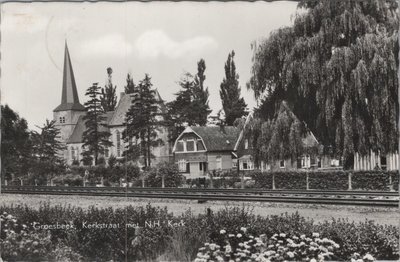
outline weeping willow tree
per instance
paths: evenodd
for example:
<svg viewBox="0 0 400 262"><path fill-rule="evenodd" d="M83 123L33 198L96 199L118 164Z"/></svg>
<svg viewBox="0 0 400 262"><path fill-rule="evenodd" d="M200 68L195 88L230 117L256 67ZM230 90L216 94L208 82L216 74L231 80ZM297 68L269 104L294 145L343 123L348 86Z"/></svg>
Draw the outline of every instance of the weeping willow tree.
<svg viewBox="0 0 400 262"><path fill-rule="evenodd" d="M279 109L280 102L284 100L293 106L293 110L300 119L305 122L331 154L343 157L349 167L355 151L365 155L371 150L386 153L396 151L398 138L397 121L399 106L397 100L398 85L397 72L399 63L398 56L398 29L399 25L397 1L380 1L376 0L356 1L348 0L338 1L322 0L313 2L307 1L299 3L299 8L305 8L306 12L298 12L294 20L294 25L276 30L266 39L254 47L255 51L252 69L252 76L246 87L254 91L255 98L262 100L257 114L265 120L273 119Z"/></svg>

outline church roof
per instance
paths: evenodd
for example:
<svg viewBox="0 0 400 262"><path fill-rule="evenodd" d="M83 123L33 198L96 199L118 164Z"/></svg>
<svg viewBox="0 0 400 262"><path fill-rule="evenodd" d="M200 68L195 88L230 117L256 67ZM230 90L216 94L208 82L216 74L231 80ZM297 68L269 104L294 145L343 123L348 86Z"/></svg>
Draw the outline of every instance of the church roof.
<svg viewBox="0 0 400 262"><path fill-rule="evenodd" d="M76 110L77 111L85 111L85 107L81 104L80 104L74 75L71 61L67 45L67 43L65 43L64 65L63 72L62 95L61 103L54 111Z"/></svg>
<svg viewBox="0 0 400 262"><path fill-rule="evenodd" d="M130 108L132 104L133 96L130 94L121 93L120 98L113 115L111 119L108 123L109 126L120 126L125 125L125 120L126 114ZM164 114L166 111L166 107L160 95L157 90L156 88L155 90L155 94L154 94L158 102L160 102L160 109Z"/></svg>
<svg viewBox="0 0 400 262"><path fill-rule="evenodd" d="M83 141L83 133L86 129L85 122L83 118L85 116L80 116L78 119L77 123L72 133L67 142L68 143L82 143ZM103 116L107 117L106 118L104 122L107 123L110 121L114 113L114 111L110 111L106 113ZM108 127L103 125L100 126L100 131L108 131Z"/></svg>

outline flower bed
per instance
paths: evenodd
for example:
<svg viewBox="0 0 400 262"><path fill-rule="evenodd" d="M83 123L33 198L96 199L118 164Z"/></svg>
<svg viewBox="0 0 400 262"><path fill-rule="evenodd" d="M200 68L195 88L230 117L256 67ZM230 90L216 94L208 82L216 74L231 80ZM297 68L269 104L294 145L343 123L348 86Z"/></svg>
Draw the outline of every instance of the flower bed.
<svg viewBox="0 0 400 262"><path fill-rule="evenodd" d="M262 217L254 215L249 208L228 208L215 212L209 211L199 215L194 215L189 211L179 216L175 216L166 209L152 207L148 205L144 207L111 208L101 209L93 207L86 210L80 208L42 205L38 210L21 206L0 207L2 225L0 239L1 257L7 261L18 261L22 260L37 261L49 260L54 261L77 261L81 259L85 261L116 261L125 260L125 255L131 260L165 260L186 261L195 259L199 249L207 242L217 244L224 253L228 241L233 253L228 256L233 257L238 246L242 253L244 245L253 245L254 252L268 260L274 254L281 254L286 259L291 258L293 252L293 260L302 257L302 249L305 244L309 248L320 241L325 242L322 246L334 254L333 258L340 260L350 260L356 252L362 256L369 253L377 259L398 259L398 242L399 232L396 227L379 225L371 221L360 223L352 223L342 220L335 220L316 223L300 216L296 213ZM38 229L38 225L52 225L57 224L74 225L72 230L48 230ZM161 224L157 226L144 226L147 221L166 221L181 222L177 227ZM83 223L90 224L118 224L118 227L104 229L83 227ZM320 244L313 257L318 260L318 255L326 254L325 249L319 249ZM141 228L129 227L125 224L139 224ZM331 251L328 247L335 246L333 242L341 247ZM302 234L313 239L304 241ZM228 236L233 232L237 240ZM277 249L280 245L288 249ZM320 236L313 235L316 231ZM221 228L226 232L221 234ZM306 255L311 259L311 254ZM244 233L242 227L246 228Z"/></svg>

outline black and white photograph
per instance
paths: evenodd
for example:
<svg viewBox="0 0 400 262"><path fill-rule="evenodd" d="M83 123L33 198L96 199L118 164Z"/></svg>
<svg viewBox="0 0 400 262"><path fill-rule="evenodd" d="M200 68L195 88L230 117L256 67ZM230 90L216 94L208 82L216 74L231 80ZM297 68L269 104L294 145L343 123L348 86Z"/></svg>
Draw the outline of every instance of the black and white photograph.
<svg viewBox="0 0 400 262"><path fill-rule="evenodd" d="M29 261L79 262L182 261L206 262L349 261L354 262L399 261L400 218L399 213L399 3L395 0L290 0L284 1L178 1L0 2L0 87L1 121L0 262Z"/></svg>

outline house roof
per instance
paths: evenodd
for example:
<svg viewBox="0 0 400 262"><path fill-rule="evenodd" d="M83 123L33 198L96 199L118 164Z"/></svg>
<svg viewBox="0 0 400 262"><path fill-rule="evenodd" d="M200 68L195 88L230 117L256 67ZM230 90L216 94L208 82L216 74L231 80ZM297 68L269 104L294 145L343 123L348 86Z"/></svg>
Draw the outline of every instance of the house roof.
<svg viewBox="0 0 400 262"><path fill-rule="evenodd" d="M212 126L200 127L194 126L190 127L194 132L202 138L208 151L233 151L237 139L239 135L239 131L236 127L230 126L226 126L222 127L216 126L217 127Z"/></svg>
<svg viewBox="0 0 400 262"><path fill-rule="evenodd" d="M72 133L67 142L68 143L82 143L83 141L83 133L86 129L85 122L83 118L85 116L81 115L78 119L78 121ZM110 111L106 113L103 116L107 117L106 118L104 122L107 123L109 122L113 115L114 111ZM100 127L100 131L108 131L108 127L101 125Z"/></svg>
<svg viewBox="0 0 400 262"><path fill-rule="evenodd" d="M71 61L68 49L67 43L65 43L64 65L63 72L62 95L61 104L53 110L58 111L73 110L80 111L85 111L85 107L81 104L80 104L74 75Z"/></svg>

